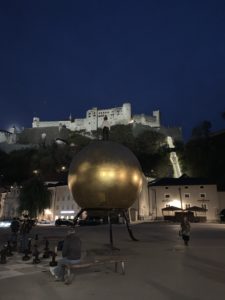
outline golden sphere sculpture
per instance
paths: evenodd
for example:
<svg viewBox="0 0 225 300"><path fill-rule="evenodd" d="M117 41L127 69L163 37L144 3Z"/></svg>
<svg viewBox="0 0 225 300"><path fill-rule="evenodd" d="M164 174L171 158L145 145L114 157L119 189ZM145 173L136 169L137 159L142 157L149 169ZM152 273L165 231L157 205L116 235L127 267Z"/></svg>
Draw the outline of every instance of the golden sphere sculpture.
<svg viewBox="0 0 225 300"><path fill-rule="evenodd" d="M70 166L68 178L68 185L74 199L81 208L98 209L111 209L115 208L120 209L125 209L131 206L138 197L142 187L142 169L135 155L126 147L120 144L110 141L96 141L91 143L80 151L73 159Z"/></svg>

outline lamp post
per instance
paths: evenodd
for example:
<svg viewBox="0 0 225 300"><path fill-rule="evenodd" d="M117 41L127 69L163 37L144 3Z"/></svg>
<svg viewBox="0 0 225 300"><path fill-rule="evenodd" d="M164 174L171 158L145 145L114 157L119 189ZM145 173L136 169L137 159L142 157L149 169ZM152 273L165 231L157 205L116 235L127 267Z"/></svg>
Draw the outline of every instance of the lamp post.
<svg viewBox="0 0 225 300"><path fill-rule="evenodd" d="M177 188L179 189L179 194L180 198L181 208L183 211L183 207L182 198L181 187Z"/></svg>
<svg viewBox="0 0 225 300"><path fill-rule="evenodd" d="M156 189L151 189L154 193L154 199L155 213L155 219L157 219L157 200L156 193Z"/></svg>

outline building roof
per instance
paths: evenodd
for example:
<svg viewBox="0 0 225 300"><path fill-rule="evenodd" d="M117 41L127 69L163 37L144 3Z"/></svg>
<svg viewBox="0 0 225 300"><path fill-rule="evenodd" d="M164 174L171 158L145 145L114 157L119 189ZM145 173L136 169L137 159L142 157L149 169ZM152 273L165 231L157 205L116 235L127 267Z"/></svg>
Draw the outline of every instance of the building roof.
<svg viewBox="0 0 225 300"><path fill-rule="evenodd" d="M169 186L186 185L216 185L216 184L213 180L205 178L192 178L184 175L179 178L163 178L149 182L148 186Z"/></svg>
<svg viewBox="0 0 225 300"><path fill-rule="evenodd" d="M47 181L45 183L47 186L48 187L64 186L67 185L67 182L63 181Z"/></svg>

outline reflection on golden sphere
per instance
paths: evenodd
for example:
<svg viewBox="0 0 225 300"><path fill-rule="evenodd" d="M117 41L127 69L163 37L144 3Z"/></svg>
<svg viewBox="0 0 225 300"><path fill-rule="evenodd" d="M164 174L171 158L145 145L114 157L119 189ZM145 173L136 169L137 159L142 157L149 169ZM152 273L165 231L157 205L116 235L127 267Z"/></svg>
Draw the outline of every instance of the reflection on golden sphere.
<svg viewBox="0 0 225 300"><path fill-rule="evenodd" d="M71 163L69 172L68 183L70 189L77 204L82 208L102 208L106 209L117 208L127 208L131 206L137 198L142 188L142 171L139 163L137 159L131 151L123 145L109 141L96 141L91 143L83 149L76 155Z"/></svg>

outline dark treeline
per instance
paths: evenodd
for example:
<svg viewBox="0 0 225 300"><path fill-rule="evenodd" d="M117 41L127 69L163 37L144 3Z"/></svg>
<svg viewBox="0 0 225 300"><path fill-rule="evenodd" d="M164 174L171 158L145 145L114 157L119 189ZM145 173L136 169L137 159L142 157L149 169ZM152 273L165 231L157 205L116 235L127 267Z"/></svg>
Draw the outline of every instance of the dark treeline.
<svg viewBox="0 0 225 300"><path fill-rule="evenodd" d="M6 185L16 183L21 183L32 177L38 176L44 181L67 181L68 169L73 157L77 153L85 146L94 141L76 132L71 132L67 144L61 145L53 144L45 147L41 146L37 148L15 151L8 154L0 152L0 176L1 183ZM211 123L205 120L198 126L194 128L192 138L186 143L176 142L176 151L182 166L182 171L188 175L194 177L203 177L213 179L220 187L225 188L225 132L220 134L214 134L210 133ZM135 135L131 125L117 125L111 127L110 136L110 140L124 144L135 154L139 161L146 176L159 178L164 177L172 177L173 173L171 164L169 158L169 150L164 135L152 130L145 130ZM97 137L101 135L100 130L94 133Z"/></svg>
<svg viewBox="0 0 225 300"><path fill-rule="evenodd" d="M63 145L57 145L56 143L46 146L41 145L37 148L14 151L8 154L0 152L0 165L1 183L6 184L21 183L36 175L44 181L52 181L56 180L63 181L67 180L68 169L74 155L80 151L85 146L94 141L76 132L71 132L67 143ZM144 131L137 136L133 135L132 126L117 125L111 127L110 136L110 140L121 143L128 147L138 158L142 167L144 173L148 176L164 177L169 175L172 171L169 159L169 153L166 145L165 136L154 131ZM93 134L100 135L100 131Z"/></svg>
<svg viewBox="0 0 225 300"><path fill-rule="evenodd" d="M194 127L192 133L192 138L185 145L177 143L177 151L179 155L180 160L182 164L182 168L183 172L192 177L200 177L212 179L216 184L217 182L219 188L225 189L225 130L215 133L210 132L211 128L211 124L209 121L205 121L199 124L201 125Z"/></svg>

